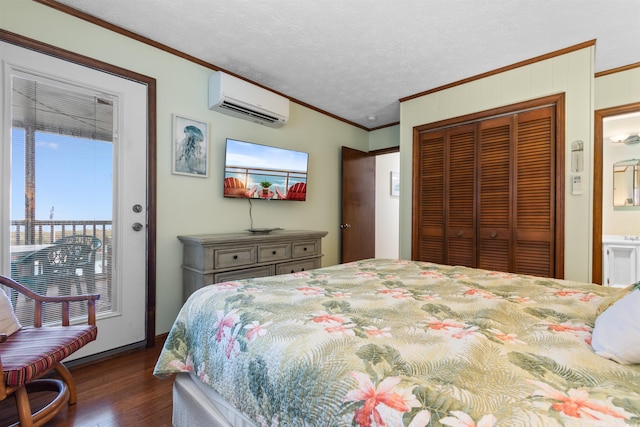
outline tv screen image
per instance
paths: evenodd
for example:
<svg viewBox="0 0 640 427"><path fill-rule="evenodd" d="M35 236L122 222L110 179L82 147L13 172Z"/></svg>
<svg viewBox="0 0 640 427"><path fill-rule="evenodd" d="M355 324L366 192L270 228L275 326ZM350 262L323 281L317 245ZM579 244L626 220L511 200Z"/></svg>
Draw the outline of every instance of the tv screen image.
<svg viewBox="0 0 640 427"><path fill-rule="evenodd" d="M227 138L226 143L224 182L224 197L270 200L282 200L305 201L307 190L308 154L309 153L248 142Z"/></svg>

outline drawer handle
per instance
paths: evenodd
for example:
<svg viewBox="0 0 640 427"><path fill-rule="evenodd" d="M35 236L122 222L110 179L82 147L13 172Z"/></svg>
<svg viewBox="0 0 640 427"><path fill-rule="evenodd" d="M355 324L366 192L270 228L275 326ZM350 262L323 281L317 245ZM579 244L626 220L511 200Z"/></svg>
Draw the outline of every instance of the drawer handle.
<svg viewBox="0 0 640 427"><path fill-rule="evenodd" d="M490 233L490 238L492 238L492 239L497 237L497 232L494 231Z"/></svg>
<svg viewBox="0 0 640 427"><path fill-rule="evenodd" d="M291 273L295 273L295 269L293 269L292 268Z"/></svg>
<svg viewBox="0 0 640 427"><path fill-rule="evenodd" d="M456 237L462 237L464 233L463 230L459 230L456 235L458 236Z"/></svg>
<svg viewBox="0 0 640 427"><path fill-rule="evenodd" d="M272 255L276 255L277 252L274 250L273 252L272 250Z"/></svg>
<svg viewBox="0 0 640 427"><path fill-rule="evenodd" d="M303 251L307 251L307 247L305 247L304 246Z"/></svg>
<svg viewBox="0 0 640 427"><path fill-rule="evenodd" d="M238 258L238 255L234 255L233 258L235 260L239 259Z"/></svg>

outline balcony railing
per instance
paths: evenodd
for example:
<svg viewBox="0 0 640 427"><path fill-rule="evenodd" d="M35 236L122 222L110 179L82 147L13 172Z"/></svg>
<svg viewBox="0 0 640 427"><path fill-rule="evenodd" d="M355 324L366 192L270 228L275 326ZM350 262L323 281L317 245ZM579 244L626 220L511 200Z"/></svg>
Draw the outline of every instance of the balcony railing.
<svg viewBox="0 0 640 427"><path fill-rule="evenodd" d="M26 220L11 220L10 227L11 239L10 243L12 260L25 252L21 247L49 245L66 236L75 235L83 235L94 236L102 241L102 245L96 253L96 274L105 274L109 271L108 267L110 263L111 253L112 221L108 220L34 220L29 227Z"/></svg>
<svg viewBox="0 0 640 427"><path fill-rule="evenodd" d="M11 244L16 246L33 244L37 245L46 244L50 244L63 237L76 234L85 235L91 235L101 239L106 244L105 238L111 239L111 233L112 221L108 220L35 220L31 222L34 230L34 237L33 241L27 241L28 231L28 223L24 220L11 220Z"/></svg>
<svg viewBox="0 0 640 427"><path fill-rule="evenodd" d="M102 244L95 252L95 290L89 290L83 269L80 277L84 279L77 282L86 286L78 291L76 286L68 286L69 292L95 292L101 295L97 305L97 311L98 315L109 312L113 309L112 304L111 268L112 250L112 221L102 220L37 220L33 221L19 220L11 220L10 225L10 251L12 265L35 251L43 249L68 236L75 235L93 236L101 240ZM14 302L16 314L23 325L32 325L34 305L27 299L19 298ZM47 282L47 295L53 296L60 295L61 290L59 285L52 279L51 283ZM52 319L54 307L45 305L44 319L47 323ZM75 306L73 302L70 308L72 317L82 315L80 306ZM40 261L34 261L34 271L38 271L35 265Z"/></svg>

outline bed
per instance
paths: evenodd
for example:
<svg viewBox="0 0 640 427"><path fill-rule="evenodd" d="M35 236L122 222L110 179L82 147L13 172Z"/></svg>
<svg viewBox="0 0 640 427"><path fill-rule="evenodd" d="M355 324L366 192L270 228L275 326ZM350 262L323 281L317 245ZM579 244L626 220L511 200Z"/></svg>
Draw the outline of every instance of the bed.
<svg viewBox="0 0 640 427"><path fill-rule="evenodd" d="M371 259L293 274L215 284L200 289L187 300L167 337L153 374L159 377L174 377L174 425L241 426L510 426L596 426L640 425L640 366L632 359L615 361L617 348L607 348L609 337L617 337L640 350L640 343L632 335L638 315L632 311L629 322L602 318L640 291L625 290L626 294L599 285L411 261ZM600 352L594 352L595 327L598 333ZM605 304L611 306L596 318L597 309ZM629 303L640 308L640 298Z"/></svg>

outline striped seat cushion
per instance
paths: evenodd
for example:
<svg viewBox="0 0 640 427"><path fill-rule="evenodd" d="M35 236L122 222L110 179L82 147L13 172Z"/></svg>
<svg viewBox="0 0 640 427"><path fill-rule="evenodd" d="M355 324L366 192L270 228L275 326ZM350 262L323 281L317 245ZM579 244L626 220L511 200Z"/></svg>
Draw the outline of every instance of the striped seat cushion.
<svg viewBox="0 0 640 427"><path fill-rule="evenodd" d="M27 383L45 373L61 361L88 343L96 339L97 335L97 327L90 325L81 325L61 327L63 326L38 328L30 327L24 327L9 337L6 342L0 344L0 357L7 386L14 387Z"/></svg>

